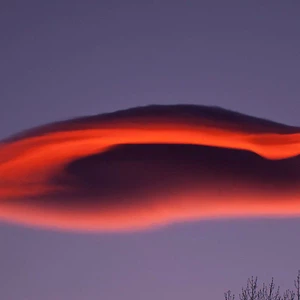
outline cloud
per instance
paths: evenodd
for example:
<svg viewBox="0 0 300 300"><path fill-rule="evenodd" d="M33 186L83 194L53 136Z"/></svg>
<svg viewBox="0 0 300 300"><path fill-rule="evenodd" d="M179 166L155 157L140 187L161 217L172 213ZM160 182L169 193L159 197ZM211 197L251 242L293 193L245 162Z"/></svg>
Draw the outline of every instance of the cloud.
<svg viewBox="0 0 300 300"><path fill-rule="evenodd" d="M139 107L116 112L58 122L32 129L3 140L0 144L0 220L27 225L69 230L106 231L138 230L171 223L214 218L272 216L277 217L300 216L300 128L293 127L213 107L185 105Z"/></svg>

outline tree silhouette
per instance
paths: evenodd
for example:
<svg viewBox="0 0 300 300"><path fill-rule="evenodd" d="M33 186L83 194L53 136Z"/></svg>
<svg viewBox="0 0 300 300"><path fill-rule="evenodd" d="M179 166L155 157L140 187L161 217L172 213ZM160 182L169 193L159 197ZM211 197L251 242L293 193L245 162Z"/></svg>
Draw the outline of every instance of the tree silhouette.
<svg viewBox="0 0 300 300"><path fill-rule="evenodd" d="M242 290L238 297L238 298L234 295L230 289L224 295L226 300L285 300L300 300L300 269L296 278L294 281L294 289L292 290L287 289L281 294L280 287L275 285L273 277L271 283L267 285L267 284L263 283L263 284L260 288L258 282L258 277L252 277L247 280L246 288L242 288Z"/></svg>

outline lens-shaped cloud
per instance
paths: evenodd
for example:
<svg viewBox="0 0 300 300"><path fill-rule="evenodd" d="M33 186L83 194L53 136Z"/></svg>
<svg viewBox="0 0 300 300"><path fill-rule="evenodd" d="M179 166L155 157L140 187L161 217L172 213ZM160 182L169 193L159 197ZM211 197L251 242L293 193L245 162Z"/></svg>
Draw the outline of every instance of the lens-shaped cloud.
<svg viewBox="0 0 300 300"><path fill-rule="evenodd" d="M141 107L112 113L63 121L32 129L4 140L0 144L0 220L59 229L115 231L122 230L136 230L174 222L213 218L270 216L283 217L300 216L300 138L300 129L214 107L175 105Z"/></svg>

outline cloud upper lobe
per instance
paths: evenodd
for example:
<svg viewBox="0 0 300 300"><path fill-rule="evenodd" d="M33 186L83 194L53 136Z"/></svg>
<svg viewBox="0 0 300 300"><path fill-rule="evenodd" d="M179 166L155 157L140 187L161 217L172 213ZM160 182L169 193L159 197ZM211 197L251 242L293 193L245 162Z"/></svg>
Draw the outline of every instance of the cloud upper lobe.
<svg viewBox="0 0 300 300"><path fill-rule="evenodd" d="M175 105L141 107L112 113L63 121L32 129L4 140L0 144L0 219L29 225L76 230L134 230L181 221L225 217L300 216L300 129L240 114L215 107Z"/></svg>

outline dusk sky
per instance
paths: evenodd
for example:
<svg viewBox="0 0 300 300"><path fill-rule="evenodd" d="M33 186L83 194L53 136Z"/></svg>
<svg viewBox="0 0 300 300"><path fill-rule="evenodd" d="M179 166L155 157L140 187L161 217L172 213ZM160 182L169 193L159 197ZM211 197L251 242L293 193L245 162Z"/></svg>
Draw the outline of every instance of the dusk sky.
<svg viewBox="0 0 300 300"><path fill-rule="evenodd" d="M0 30L1 34L0 61L0 140L25 129L51 122L82 116L100 114L133 107L154 104L191 104L215 106L299 127L300 93L300 1L271 1L264 3L257 1L127 1L5 1L0 2ZM298 237L300 218L248 218L246 219L206 220L179 223L138 232L116 233L84 233L28 227L0 221L0 298L4 300L109 300L162 299L166 300L197 299L223 299L224 292L229 289L238 292L249 276L256 275L263 281L269 281L273 275L282 288L291 288L299 266L300 241Z"/></svg>

